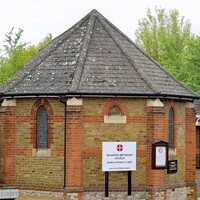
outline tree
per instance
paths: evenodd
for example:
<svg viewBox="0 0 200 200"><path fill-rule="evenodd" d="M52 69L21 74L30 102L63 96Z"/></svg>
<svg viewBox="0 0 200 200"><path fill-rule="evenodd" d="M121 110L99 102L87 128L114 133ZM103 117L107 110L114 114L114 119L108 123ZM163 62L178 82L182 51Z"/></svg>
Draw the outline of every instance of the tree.
<svg viewBox="0 0 200 200"><path fill-rule="evenodd" d="M9 77L16 72L21 58L18 56L23 50L27 44L25 43L20 42L20 41L23 31L22 29L19 29L17 33L14 33L14 28L12 28L10 32L9 32L5 35L6 39L4 41L5 45L3 45L4 49L3 50L5 56L1 56L0 66L1 74L0 72L1 80L0 78L1 83L8 79L6 78ZM11 67L8 67L9 66Z"/></svg>
<svg viewBox="0 0 200 200"><path fill-rule="evenodd" d="M29 45L28 47L28 43L24 42L21 42L23 30L19 29L17 33L14 33L14 28L12 28L11 31L6 34L5 37L6 38L4 42L3 49L4 54L0 57L0 85L2 85L6 81L12 76L29 60L42 48L48 44L52 39L52 35L48 34L43 40L36 45Z"/></svg>
<svg viewBox="0 0 200 200"><path fill-rule="evenodd" d="M189 43L186 50L186 56L185 54L186 59L185 63L186 67L187 75L183 81L191 88L195 91L199 93L200 95L200 76L199 78L200 72L200 37L194 37L196 38L192 38Z"/></svg>
<svg viewBox="0 0 200 200"><path fill-rule="evenodd" d="M158 9L156 6L155 11L155 17L152 14L149 8L147 11L147 17L142 19L138 21L139 27L135 32L136 38L136 44L143 49L146 53L152 57L168 70L171 73L177 78L185 83L189 86L196 91L200 92L196 87L192 87L196 84L191 84L193 73L195 69L195 64L191 69L191 62L193 62L193 57L189 51L189 49L198 48L194 46L194 42L196 39L195 35L191 33L191 24L189 20L185 20L184 16L180 16L178 10L171 10L167 13L164 9ZM197 50L194 50L194 53L197 53Z"/></svg>

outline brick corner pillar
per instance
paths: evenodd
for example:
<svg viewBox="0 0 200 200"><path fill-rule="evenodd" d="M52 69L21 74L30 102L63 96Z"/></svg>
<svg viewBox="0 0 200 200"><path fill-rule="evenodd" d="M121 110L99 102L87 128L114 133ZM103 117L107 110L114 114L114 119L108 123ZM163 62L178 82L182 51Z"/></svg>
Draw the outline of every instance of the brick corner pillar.
<svg viewBox="0 0 200 200"><path fill-rule="evenodd" d="M4 168L5 162L5 157L6 159L5 155L6 151L5 150L6 146L5 141L5 126L6 122L5 124L6 118L6 111L5 107L0 107L0 184L4 184L5 182L5 166Z"/></svg>
<svg viewBox="0 0 200 200"><path fill-rule="evenodd" d="M191 191L188 195L187 199L197 199L197 193L196 174L196 123L195 125L196 118L196 114L194 108L194 104L189 102L187 104L186 102L185 113L185 164L185 180L188 187L190 187Z"/></svg>
<svg viewBox="0 0 200 200"><path fill-rule="evenodd" d="M164 184L164 180L165 170L163 169L152 169L152 143L156 141L164 141L165 139L165 133L164 129L165 119L165 112L163 103L158 99L148 99L147 102L147 138L146 169L146 183L148 195L148 199L151 200L155 200L156 198L156 194L162 194L162 199L166 199L166 193L163 189Z"/></svg>
<svg viewBox="0 0 200 200"><path fill-rule="evenodd" d="M1 136L1 143L4 143L2 148L4 148L2 154L3 152L3 158L2 171L4 175L3 182L3 184L11 186L14 186L15 182L16 160L15 151L16 153L16 100L14 99L4 99L4 100L1 107L0 106L1 118L0 126L1 130L0 132Z"/></svg>
<svg viewBox="0 0 200 200"><path fill-rule="evenodd" d="M82 167L83 167L82 161L83 153L83 116L82 112L83 108L82 103L82 99L71 98L73 99L68 99L67 104L67 111L66 109L67 114L66 125L67 129L66 134L67 134L66 145L66 150L67 154L66 159L66 178L65 199L67 200L73 198L74 198L74 196L80 200L82 200L83 189L82 185L83 171Z"/></svg>

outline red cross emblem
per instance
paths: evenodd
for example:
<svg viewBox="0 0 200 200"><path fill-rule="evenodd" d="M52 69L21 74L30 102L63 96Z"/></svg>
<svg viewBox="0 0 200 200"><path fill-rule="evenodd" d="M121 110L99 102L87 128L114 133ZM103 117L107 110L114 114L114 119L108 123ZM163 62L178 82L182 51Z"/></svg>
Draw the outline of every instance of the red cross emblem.
<svg viewBox="0 0 200 200"><path fill-rule="evenodd" d="M117 147L117 151L122 151L123 149L123 145L122 144L118 144Z"/></svg>
<svg viewBox="0 0 200 200"><path fill-rule="evenodd" d="M163 153L163 148L161 146L158 150L159 153Z"/></svg>

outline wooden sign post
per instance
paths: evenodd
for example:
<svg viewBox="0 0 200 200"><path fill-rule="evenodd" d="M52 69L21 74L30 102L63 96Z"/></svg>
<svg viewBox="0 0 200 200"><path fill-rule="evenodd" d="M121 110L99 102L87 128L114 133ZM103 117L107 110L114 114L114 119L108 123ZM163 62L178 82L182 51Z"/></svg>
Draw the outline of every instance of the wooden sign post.
<svg viewBox="0 0 200 200"><path fill-rule="evenodd" d="M105 172L105 197L108 197L109 195L109 172Z"/></svg>

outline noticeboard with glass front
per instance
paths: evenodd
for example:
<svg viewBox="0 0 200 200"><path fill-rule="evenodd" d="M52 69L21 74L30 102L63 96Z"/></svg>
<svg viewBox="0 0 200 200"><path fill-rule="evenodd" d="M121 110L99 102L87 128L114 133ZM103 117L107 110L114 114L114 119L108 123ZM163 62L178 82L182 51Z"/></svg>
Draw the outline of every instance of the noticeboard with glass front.
<svg viewBox="0 0 200 200"><path fill-rule="evenodd" d="M157 141L159 142L154 142L152 145L152 169L166 169L168 165L168 143L164 141Z"/></svg>

